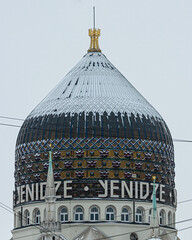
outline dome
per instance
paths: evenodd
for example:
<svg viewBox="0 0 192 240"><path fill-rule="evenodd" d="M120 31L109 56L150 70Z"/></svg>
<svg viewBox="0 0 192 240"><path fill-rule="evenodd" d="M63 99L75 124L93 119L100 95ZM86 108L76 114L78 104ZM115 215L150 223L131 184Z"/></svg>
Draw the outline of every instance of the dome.
<svg viewBox="0 0 192 240"><path fill-rule="evenodd" d="M47 174L47 167L48 151L53 150L55 180L63 182L72 179L73 191L69 189L70 198L98 198L102 196L105 180L115 180L119 187L115 196L122 197L121 188L122 181L129 183L144 182L150 185L152 175L156 174L158 183L163 185L164 199L158 199L167 204L175 204L174 189L174 152L171 134L165 122L159 113L152 106L131 84L101 52L97 51L87 53L81 60L39 104L29 115L22 126L17 139L16 148L15 179L16 187L23 185L45 182ZM149 193L145 199L151 200ZM58 192L63 192L63 186ZM158 194L162 194L158 189Z"/></svg>
<svg viewBox="0 0 192 240"><path fill-rule="evenodd" d="M48 132L52 131L59 136L63 135L73 137L96 137L100 136L105 137L115 137L152 140L172 145L172 139L168 127L160 115L134 87L130 83L111 63L102 53L95 52L86 54L83 58L66 76L31 113L26 119L18 136L17 145L25 143L28 141L36 141L48 138ZM43 131L45 132L43 137Z"/></svg>

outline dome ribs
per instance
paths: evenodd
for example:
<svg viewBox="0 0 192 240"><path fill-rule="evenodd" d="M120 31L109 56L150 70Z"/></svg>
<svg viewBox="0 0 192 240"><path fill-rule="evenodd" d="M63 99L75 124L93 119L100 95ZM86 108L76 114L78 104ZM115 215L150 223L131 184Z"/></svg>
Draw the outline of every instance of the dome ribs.
<svg viewBox="0 0 192 240"><path fill-rule="evenodd" d="M102 137L107 136L105 137L109 137L110 132L109 134L110 129L109 131L109 126L107 117L107 113L105 112L104 111L103 115L99 116L101 117L101 132L100 130L101 134L100 136Z"/></svg>
<svg viewBox="0 0 192 240"><path fill-rule="evenodd" d="M157 130L159 134L159 141L162 142L163 142L163 140L161 130L161 124L159 119L156 119L157 126Z"/></svg>
<svg viewBox="0 0 192 240"><path fill-rule="evenodd" d="M172 147L173 146L173 142L171 133L167 125L166 124L167 128L169 135L168 134L169 143Z"/></svg>
<svg viewBox="0 0 192 240"><path fill-rule="evenodd" d="M67 113L67 116L65 117L64 124L64 138L69 138L70 136L70 126L71 122L70 117L70 113Z"/></svg>
<svg viewBox="0 0 192 240"><path fill-rule="evenodd" d="M28 137L27 142L31 142L34 141L34 133L36 129L35 122L37 122L38 119L37 118L33 118L32 121L31 125L30 126L30 131Z"/></svg>
<svg viewBox="0 0 192 240"><path fill-rule="evenodd" d="M61 117L62 131L62 138L65 138L65 113L64 113L60 116L63 116Z"/></svg>
<svg viewBox="0 0 192 240"><path fill-rule="evenodd" d="M83 138L85 137L85 112L83 112L79 114L78 127L78 137Z"/></svg>
<svg viewBox="0 0 192 240"><path fill-rule="evenodd" d="M153 117L152 117L154 124L154 132L156 137L156 141L159 141L161 139L160 136L158 124L158 120L157 120Z"/></svg>
<svg viewBox="0 0 192 240"><path fill-rule="evenodd" d="M28 128L28 126L30 123L27 119L23 124L20 130L20 134L18 136L16 143L17 146L20 142L25 143L27 142Z"/></svg>
<svg viewBox="0 0 192 240"><path fill-rule="evenodd" d="M130 121L127 113L125 111L124 118L124 125L125 133L125 137L131 139L132 137L132 133Z"/></svg>
<svg viewBox="0 0 192 240"><path fill-rule="evenodd" d="M59 138L57 137L58 129L58 120L59 118L55 115L53 115L51 127L51 139L55 139Z"/></svg>
<svg viewBox="0 0 192 240"><path fill-rule="evenodd" d="M141 125L143 126L142 133L143 131L143 136L142 134L143 138L143 139L147 139L147 134L145 121L146 119L144 114L142 114L142 118L140 119L141 121Z"/></svg>
<svg viewBox="0 0 192 240"><path fill-rule="evenodd" d="M52 114L48 116L47 120L46 135L46 139L51 139L52 127L52 123L53 115Z"/></svg>
<svg viewBox="0 0 192 240"><path fill-rule="evenodd" d="M57 119L57 124L56 128L55 139L61 139L62 137L62 128L63 130L62 123L62 119L63 121L61 114Z"/></svg>
<svg viewBox="0 0 192 240"><path fill-rule="evenodd" d="M144 129L146 138L144 139L149 140L150 140L151 134L150 133L149 124L147 119L145 115L143 115L143 117Z"/></svg>
<svg viewBox="0 0 192 240"><path fill-rule="evenodd" d="M76 112L72 117L71 124L71 134L72 138L76 138L77 134L78 119L78 116Z"/></svg>
<svg viewBox="0 0 192 240"><path fill-rule="evenodd" d="M95 118L95 137L98 138L96 137L101 137L101 126L100 117L98 112L96 112L95 115L96 115Z"/></svg>
<svg viewBox="0 0 192 240"><path fill-rule="evenodd" d="M123 123L122 119L123 121L123 113L121 117L121 113L119 111L118 113L118 117L117 115L118 123L118 127L117 125L118 129L117 128L118 132L118 136L122 137L120 138L125 138L125 133Z"/></svg>
<svg viewBox="0 0 192 240"><path fill-rule="evenodd" d="M41 123L43 118L41 115L39 118L39 122L38 120L37 123L36 135L34 135L34 139L37 139L42 140L42 134Z"/></svg>
<svg viewBox="0 0 192 240"><path fill-rule="evenodd" d="M70 138L72 138L73 130L73 116L70 116L70 123L69 128ZM74 128L74 130L75 130L75 129Z"/></svg>
<svg viewBox="0 0 192 240"><path fill-rule="evenodd" d="M45 139L45 134L46 128L45 130L46 123L47 115L46 115L42 117L41 126L40 125L41 131L41 132L40 136L42 140Z"/></svg>
<svg viewBox="0 0 192 240"><path fill-rule="evenodd" d="M128 127L127 129L128 121L127 113L124 113L122 117L123 117L124 129L123 127L124 131L124 136L126 139L128 134L127 133Z"/></svg>
<svg viewBox="0 0 192 240"><path fill-rule="evenodd" d="M118 112L116 115L113 111L109 115L106 111L102 114L90 112L87 113L83 112L79 114L75 113L71 114L70 113L57 115L52 115L52 114L29 119L26 120L21 128L20 133L17 140L17 145L20 143L28 142L46 139L68 138L69 137L74 138L78 137L82 138L87 137L114 137L138 139L152 140L172 144L172 139L169 131L163 120L156 118L150 118L149 115L147 119L145 115L140 116L138 113L136 117L133 113L129 117L127 113L122 113Z"/></svg>
<svg viewBox="0 0 192 240"><path fill-rule="evenodd" d="M94 128L93 124L94 124L93 118L93 114L94 113L90 112L86 115L86 137L90 138L91 137L95 134L94 133L93 128Z"/></svg>
<svg viewBox="0 0 192 240"><path fill-rule="evenodd" d="M145 139L146 138L145 127L143 122L142 119L143 116L138 115L137 120L138 120L138 124L140 132L140 139Z"/></svg>
<svg viewBox="0 0 192 240"><path fill-rule="evenodd" d="M136 121L135 120L136 123L136 127L137 125L136 129L138 132L138 139L141 139L140 129L139 118L139 114L137 114L135 119Z"/></svg>
<svg viewBox="0 0 192 240"><path fill-rule="evenodd" d="M109 123L110 129L110 137L118 137L117 126L117 118L114 113L115 112L111 112L110 115L110 125Z"/></svg>
<svg viewBox="0 0 192 240"><path fill-rule="evenodd" d="M151 118L148 116L149 124L151 136L151 140L156 140L156 138L154 132L154 123L153 123Z"/></svg>
<svg viewBox="0 0 192 240"><path fill-rule="evenodd" d="M147 116L146 120L147 132L149 132L148 136L149 134L148 140L152 140L153 138L152 132L151 129L151 124L150 126L151 122L149 116Z"/></svg>
<svg viewBox="0 0 192 240"><path fill-rule="evenodd" d="M168 142L166 140L165 134L163 121L161 121L160 125L161 125L160 129L162 138L162 142L164 143Z"/></svg>
<svg viewBox="0 0 192 240"><path fill-rule="evenodd" d="M151 125L150 123L152 135L152 139L158 141L158 140L156 132L155 120L152 116L150 119Z"/></svg>
<svg viewBox="0 0 192 240"><path fill-rule="evenodd" d="M131 113L130 120L131 124L132 138L133 139L138 139L138 133L136 129L135 119L135 115L134 117L133 113Z"/></svg>
<svg viewBox="0 0 192 240"><path fill-rule="evenodd" d="M164 121L164 126L167 132L166 136L167 140L167 144L168 142L170 144L171 142L173 147L173 143L170 131L166 123Z"/></svg>

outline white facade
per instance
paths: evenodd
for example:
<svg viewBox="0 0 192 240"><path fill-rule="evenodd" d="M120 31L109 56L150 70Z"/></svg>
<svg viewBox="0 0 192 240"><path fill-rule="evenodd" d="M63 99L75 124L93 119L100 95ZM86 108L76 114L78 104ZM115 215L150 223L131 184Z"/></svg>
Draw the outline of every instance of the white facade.
<svg viewBox="0 0 192 240"><path fill-rule="evenodd" d="M130 239L130 235L135 232L138 236L139 240L149 239L150 233L149 219L150 219L149 213L151 208L151 203L137 202L128 201L102 200L96 199L98 200L84 200L56 201L56 221L61 221L61 210L64 206L67 209L68 221L63 221L61 234L68 240L74 239L90 226L94 227L106 235L110 239L118 239L121 240ZM40 220L41 222L45 220L45 203L33 203L24 205L21 211L20 207L15 208L15 212L18 212L15 223L15 230L13 230L13 240L19 237L25 237L26 240L35 239L39 239L41 235L39 230L40 226L39 224L35 224L37 221L36 213L39 208L40 214ZM175 208L161 204L157 204L158 217L162 209L165 213L164 218L164 225L160 225L160 234L163 234L162 239L175 239L176 233L170 233L174 231L175 213ZM95 205L99 211L99 221L92 221L90 209ZM114 220L108 221L106 219L106 213L108 206L114 209ZM29 210L30 218L30 223L29 226L23 214L23 226L21 227L20 211L24 213ZM83 210L83 220L75 220L75 210L80 206ZM129 213L128 222L127 222L125 217L123 222L122 220L122 208L127 208ZM138 208L142 210L142 214L141 219L139 213L135 215L135 220L138 223L133 223L134 213L134 204L136 214ZM113 236L120 234L117 238L113 237ZM170 221L170 215L172 220Z"/></svg>

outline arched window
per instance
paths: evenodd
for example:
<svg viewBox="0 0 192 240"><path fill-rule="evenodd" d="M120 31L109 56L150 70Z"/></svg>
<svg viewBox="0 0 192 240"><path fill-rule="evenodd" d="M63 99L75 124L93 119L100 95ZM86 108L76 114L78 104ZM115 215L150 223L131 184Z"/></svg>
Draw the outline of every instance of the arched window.
<svg viewBox="0 0 192 240"><path fill-rule="evenodd" d="M28 210L25 210L24 215L25 224L26 226L30 224L30 214Z"/></svg>
<svg viewBox="0 0 192 240"><path fill-rule="evenodd" d="M106 212L106 220L110 221L114 221L115 219L115 211L113 207L107 207Z"/></svg>
<svg viewBox="0 0 192 240"><path fill-rule="evenodd" d="M142 223L143 221L143 210L141 208L137 208L136 213L136 222L138 223Z"/></svg>
<svg viewBox="0 0 192 240"><path fill-rule="evenodd" d="M36 224L40 224L40 218L41 218L40 214L40 210L39 209L35 209L34 212L34 223Z"/></svg>
<svg viewBox="0 0 192 240"><path fill-rule="evenodd" d="M151 220L152 209L149 210L148 221L150 224Z"/></svg>
<svg viewBox="0 0 192 240"><path fill-rule="evenodd" d="M123 207L121 215L121 221L125 222L129 222L130 221L129 216L130 212L129 214L129 211L127 207Z"/></svg>
<svg viewBox="0 0 192 240"><path fill-rule="evenodd" d="M60 220L61 222L65 222L68 221L68 212L66 207L62 207L64 208L61 208L60 213Z"/></svg>
<svg viewBox="0 0 192 240"><path fill-rule="evenodd" d="M90 220L93 221L98 221L99 219L99 211L98 207L94 206L90 208Z"/></svg>
<svg viewBox="0 0 192 240"><path fill-rule="evenodd" d="M159 224L161 225L165 225L165 211L163 210L161 210L159 214Z"/></svg>
<svg viewBox="0 0 192 240"><path fill-rule="evenodd" d="M83 208L79 206L75 208L74 216L74 220L77 221L83 221L83 214L84 216Z"/></svg>
<svg viewBox="0 0 192 240"><path fill-rule="evenodd" d="M172 227L172 214L170 210L168 213L168 226L171 227Z"/></svg>

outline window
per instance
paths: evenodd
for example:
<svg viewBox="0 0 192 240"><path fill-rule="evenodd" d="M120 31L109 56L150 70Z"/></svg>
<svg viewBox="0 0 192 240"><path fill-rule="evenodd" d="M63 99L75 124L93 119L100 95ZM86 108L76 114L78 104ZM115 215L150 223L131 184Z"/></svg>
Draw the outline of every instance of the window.
<svg viewBox="0 0 192 240"><path fill-rule="evenodd" d="M113 208L114 207L107 207L106 212L106 220L110 221L114 221L115 219L115 212Z"/></svg>
<svg viewBox="0 0 192 240"><path fill-rule="evenodd" d="M81 207L77 207L75 208L74 219L76 221L83 221L83 208Z"/></svg>
<svg viewBox="0 0 192 240"><path fill-rule="evenodd" d="M150 224L151 220L152 209L149 210L148 221Z"/></svg>
<svg viewBox="0 0 192 240"><path fill-rule="evenodd" d="M130 221L129 216L129 212L128 208L124 207L122 210L121 217L121 221L125 222L129 222Z"/></svg>
<svg viewBox="0 0 192 240"><path fill-rule="evenodd" d="M165 211L163 210L161 210L159 214L159 221L160 225L165 225Z"/></svg>
<svg viewBox="0 0 192 240"><path fill-rule="evenodd" d="M169 211L168 216L168 226L171 227L172 227L172 215L171 211Z"/></svg>
<svg viewBox="0 0 192 240"><path fill-rule="evenodd" d="M136 213L136 222L138 223L142 223L143 221L143 210L141 208L137 208Z"/></svg>
<svg viewBox="0 0 192 240"><path fill-rule="evenodd" d="M90 220L93 221L98 221L99 219L99 211L98 207L94 206L92 208L91 206L90 213Z"/></svg>
<svg viewBox="0 0 192 240"><path fill-rule="evenodd" d="M28 210L25 210L24 214L25 224L26 226L30 224L30 214Z"/></svg>
<svg viewBox="0 0 192 240"><path fill-rule="evenodd" d="M34 219L34 223L36 224L40 224L40 210L38 209L35 210Z"/></svg>
<svg viewBox="0 0 192 240"><path fill-rule="evenodd" d="M66 207L63 207L60 212L60 220L61 222L65 222L68 221L68 212Z"/></svg>

